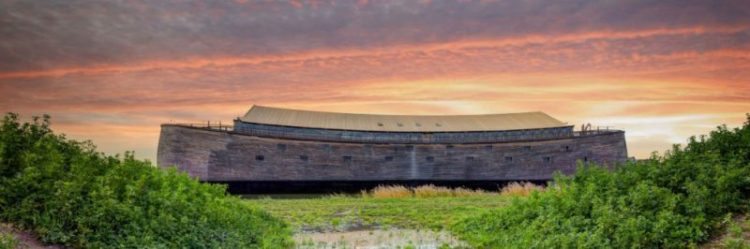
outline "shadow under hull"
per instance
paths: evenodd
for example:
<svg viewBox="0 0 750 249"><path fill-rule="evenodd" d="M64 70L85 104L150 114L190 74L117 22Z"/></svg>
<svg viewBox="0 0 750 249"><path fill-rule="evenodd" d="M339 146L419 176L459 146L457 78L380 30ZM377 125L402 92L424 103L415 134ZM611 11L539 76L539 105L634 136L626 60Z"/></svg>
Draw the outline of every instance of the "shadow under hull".
<svg viewBox="0 0 750 249"><path fill-rule="evenodd" d="M390 180L384 181L379 181L229 181L217 182L213 181L208 183L223 184L227 185L227 191L231 194L239 195L256 194L323 194L346 193L358 193L363 190L370 190L380 185L398 185L410 187L414 187L431 184L437 186L455 188L461 187L472 189L480 189L490 191L496 191L510 183L520 181L494 180L474 180L470 181L454 180ZM549 180L523 180L523 182L529 182L540 185L546 185Z"/></svg>

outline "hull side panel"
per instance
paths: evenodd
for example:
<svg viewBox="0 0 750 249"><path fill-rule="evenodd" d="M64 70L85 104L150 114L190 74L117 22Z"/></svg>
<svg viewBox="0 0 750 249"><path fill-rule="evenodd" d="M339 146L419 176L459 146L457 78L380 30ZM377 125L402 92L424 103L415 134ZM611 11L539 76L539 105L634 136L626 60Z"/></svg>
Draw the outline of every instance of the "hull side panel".
<svg viewBox="0 0 750 249"><path fill-rule="evenodd" d="M624 132L619 131L600 134L538 141L468 144L377 144L322 142L260 137L221 131L215 131L172 125L163 125L159 143L158 160L160 167L172 165L203 181L222 182L251 181L420 181L424 180L461 181L548 180L557 171L567 174L574 173L577 161L586 161L611 166L628 160Z"/></svg>

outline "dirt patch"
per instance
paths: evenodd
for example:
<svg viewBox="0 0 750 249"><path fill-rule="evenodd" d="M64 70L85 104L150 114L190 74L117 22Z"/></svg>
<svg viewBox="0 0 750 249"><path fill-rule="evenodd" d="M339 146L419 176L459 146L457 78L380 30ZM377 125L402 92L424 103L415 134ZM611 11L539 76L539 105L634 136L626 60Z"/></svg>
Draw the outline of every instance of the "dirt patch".
<svg viewBox="0 0 750 249"><path fill-rule="evenodd" d="M711 249L734 248L750 248L750 217L746 215L737 215L725 224L722 233L719 234L706 243L700 246L701 249Z"/></svg>
<svg viewBox="0 0 750 249"><path fill-rule="evenodd" d="M460 241L445 231L437 232L426 230L394 229L387 230L370 230L339 232L327 232L299 233L294 236L298 248L313 249L341 248L362 249L401 248L430 249L434 249L446 247L455 248L466 247L466 244Z"/></svg>
<svg viewBox="0 0 750 249"><path fill-rule="evenodd" d="M17 248L22 249L63 249L64 247L57 245L46 245L39 240L35 235L29 232L21 230L16 228L10 224L0 223L0 234L9 234L13 235L18 242Z"/></svg>

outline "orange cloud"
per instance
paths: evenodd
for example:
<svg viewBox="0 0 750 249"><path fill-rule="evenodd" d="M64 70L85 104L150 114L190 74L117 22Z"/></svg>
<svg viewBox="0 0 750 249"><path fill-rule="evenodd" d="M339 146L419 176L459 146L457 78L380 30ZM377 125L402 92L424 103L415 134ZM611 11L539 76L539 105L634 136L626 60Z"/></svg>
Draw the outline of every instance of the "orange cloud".
<svg viewBox="0 0 750 249"><path fill-rule="evenodd" d="M589 123L626 129L631 155L644 158L652 151L666 149L690 135L704 133L721 123L740 124L750 107L750 46L746 43L749 27L745 6L738 2L685 5L666 2L643 8L635 3L593 2L579 6L541 1L438 3L360 1L355 7L354 2L232 2L173 4L118 2L88 5L64 13L49 9L45 4L10 4L13 14L3 28L11 35L0 41L6 53L0 55L0 111L15 111L27 115L52 113L54 128L78 139L92 138L108 154L135 149L141 156L154 159L160 122L229 122L253 104L259 104L328 111L403 114L462 114L543 111L571 124ZM611 18L608 13L623 13L622 18Z"/></svg>
<svg viewBox="0 0 750 249"><path fill-rule="evenodd" d="M476 40L429 44L411 45L399 45L382 48L359 50L316 50L294 54L283 54L267 56L230 57L210 58L195 58L186 60L166 61L148 61L131 65L108 65L85 67L59 68L35 71L0 72L0 79L48 77L58 77L73 74L83 74L88 75L95 74L135 72L153 70L215 68L247 65L282 64L290 64L314 62L325 62L329 60L342 60L347 58L374 57L388 55L399 55L411 53L425 53L429 54L483 48L513 47L534 44L551 44L577 42L582 42L592 40L610 40L633 39L657 36L674 36L716 34L733 34L749 30L750 26L743 26L716 28L699 27L668 29L656 29L633 31L611 31L556 35L535 35L494 40ZM724 50L707 53L688 52L668 56L672 58L692 58L698 56L726 57L747 59L750 55L750 51L742 50ZM655 54L652 59L660 59Z"/></svg>
<svg viewBox="0 0 750 249"><path fill-rule="evenodd" d="M141 155L153 160L160 122L229 122L253 104L260 104L328 111L403 114L462 114L543 111L572 124L590 123L627 130L631 155L644 158L653 150L662 150L690 135L705 133L719 123L739 124L750 107L750 86L743 72L750 71L750 48L739 46L720 46L698 49L677 47L654 51L645 45L661 39L690 44L714 36L732 36L745 31L749 27L696 28L593 32L571 34L517 37L495 40L472 40L416 45L389 46L375 49L319 50L283 55L244 57L196 58L188 60L148 61L130 65L104 65L96 67L64 68L36 71L0 73L0 109L34 114L49 113L53 115L56 128L76 138L91 138L109 154L134 149Z"/></svg>

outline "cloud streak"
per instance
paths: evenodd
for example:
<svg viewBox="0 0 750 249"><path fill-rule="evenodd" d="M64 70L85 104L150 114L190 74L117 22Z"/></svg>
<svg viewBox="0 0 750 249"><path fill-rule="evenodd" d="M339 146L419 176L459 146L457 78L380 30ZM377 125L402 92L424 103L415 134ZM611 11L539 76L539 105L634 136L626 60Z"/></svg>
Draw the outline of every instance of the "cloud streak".
<svg viewBox="0 0 750 249"><path fill-rule="evenodd" d="M300 9L292 2L275 1L267 2L250 1L243 4L229 1L214 2L192 1L170 2L136 1L101 1L73 0L64 2L3 0L0 4L0 35L5 38L0 42L0 71L22 71L107 65L136 64L145 61L170 61L197 58L222 58L235 55L247 57L302 53L313 50L365 50L396 46L419 46L423 44L448 43L470 40L502 40L516 37L553 36L587 33L622 33L661 30L704 29L717 30L748 25L750 7L740 0L717 3L702 1L626 1L610 2L577 0L552 3L542 0L522 1L436 1L425 3L414 1L375 1L362 4L346 1L319 1L315 4L303 2Z"/></svg>
<svg viewBox="0 0 750 249"><path fill-rule="evenodd" d="M51 113L55 127L76 138L91 138L108 153L134 149L144 158L154 158L160 122L229 122L253 104L332 111L399 114L459 114L534 111L540 110L573 124L590 123L626 129L632 155L642 157L691 135L705 132L718 123L740 124L750 105L750 6L741 1L542 1L220 1L100 1L72 0L67 2L0 0L0 97L0 111L13 111L28 115Z"/></svg>
<svg viewBox="0 0 750 249"><path fill-rule="evenodd" d="M676 36L738 36L750 32L750 26L737 26L710 29L699 27L675 29L660 29L620 32L598 32L561 35L557 36L547 35L537 35L496 40L479 40L444 43L413 45L405 45L374 49L312 51L295 54L283 54L267 56L207 58L195 58L182 60L164 61L149 61L131 65L118 65L63 68L35 71L22 71L0 72L0 79L17 78L56 77L72 74L96 74L117 73L156 70L181 69L197 69L209 67L222 67L285 63L301 63L313 61L340 60L350 58L356 59L362 57L385 57L389 55L396 55L414 53L425 53L456 52L483 49L516 48L541 44L548 46L564 43L583 43L594 40L599 43L611 41L635 39L645 39L651 37ZM693 51L675 55L684 57L711 56L737 57L746 59L750 57L750 45L742 44L746 46L733 50L727 50L703 54L699 54ZM644 60L650 56L640 56Z"/></svg>

